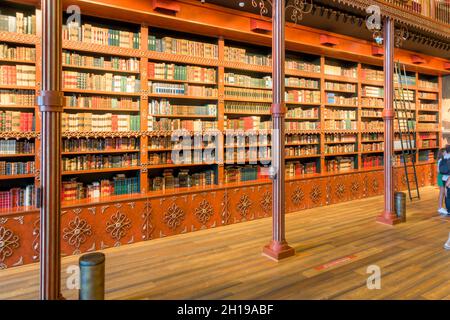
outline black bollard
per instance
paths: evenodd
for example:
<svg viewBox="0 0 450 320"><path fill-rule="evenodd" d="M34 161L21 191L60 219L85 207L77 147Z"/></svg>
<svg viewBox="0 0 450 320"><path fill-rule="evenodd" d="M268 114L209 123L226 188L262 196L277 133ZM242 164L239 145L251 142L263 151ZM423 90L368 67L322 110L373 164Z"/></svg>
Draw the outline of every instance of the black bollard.
<svg viewBox="0 0 450 320"><path fill-rule="evenodd" d="M406 194L403 192L395 192L394 196L395 202L395 210L397 217L401 219L402 222L406 222Z"/></svg>
<svg viewBox="0 0 450 320"><path fill-rule="evenodd" d="M80 272L80 283L79 300L104 300L105 290L105 255L102 253L92 253L81 256L79 260Z"/></svg>

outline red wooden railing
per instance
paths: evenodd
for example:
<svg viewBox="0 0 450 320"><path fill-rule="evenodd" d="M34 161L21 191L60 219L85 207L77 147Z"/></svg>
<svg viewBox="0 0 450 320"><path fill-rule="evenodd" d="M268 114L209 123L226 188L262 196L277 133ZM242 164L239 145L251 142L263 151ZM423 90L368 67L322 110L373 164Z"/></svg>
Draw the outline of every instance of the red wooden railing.
<svg viewBox="0 0 450 320"><path fill-rule="evenodd" d="M394 5L406 11L414 12L441 22L448 24L450 24L450 0L383 0L386 2Z"/></svg>

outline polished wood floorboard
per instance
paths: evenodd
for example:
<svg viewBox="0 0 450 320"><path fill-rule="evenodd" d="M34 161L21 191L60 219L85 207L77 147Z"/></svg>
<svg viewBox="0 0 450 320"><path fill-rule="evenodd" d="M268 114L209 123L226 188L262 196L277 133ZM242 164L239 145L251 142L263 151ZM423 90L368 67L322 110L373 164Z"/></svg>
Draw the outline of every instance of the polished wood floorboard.
<svg viewBox="0 0 450 320"><path fill-rule="evenodd" d="M383 206L383 197L378 197L349 202L300 212L287 215L287 239L297 252L296 256L278 263L261 256L261 247L267 243L271 235L271 219L264 219L135 244L106 250L106 299L450 299L450 251L443 250L443 245L450 232L450 218L442 218L437 215L436 206L438 191L434 186L422 189L422 200L408 203L408 223L392 227L379 224L374 221ZM34 264L0 271L0 299L38 299L38 266ZM371 264L381 267L381 290L369 290L366 285L368 276L367 269ZM63 267L62 280L64 296L68 299L77 299L77 291L66 289L67 267L77 263L78 257L67 257L62 260Z"/></svg>

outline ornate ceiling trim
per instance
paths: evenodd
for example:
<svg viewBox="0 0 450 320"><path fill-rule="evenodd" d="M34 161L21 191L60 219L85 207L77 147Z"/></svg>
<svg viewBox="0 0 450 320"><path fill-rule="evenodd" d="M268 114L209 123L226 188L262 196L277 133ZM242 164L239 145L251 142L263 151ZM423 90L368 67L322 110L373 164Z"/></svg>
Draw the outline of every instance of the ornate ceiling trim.
<svg viewBox="0 0 450 320"><path fill-rule="evenodd" d="M450 27L443 23L437 22L423 16L405 11L400 8L397 8L382 1L374 0L332 0L332 2L339 3L364 11L365 11L368 6L376 4L380 7L382 16L386 17L387 16L391 17L395 21L418 29L450 40Z"/></svg>

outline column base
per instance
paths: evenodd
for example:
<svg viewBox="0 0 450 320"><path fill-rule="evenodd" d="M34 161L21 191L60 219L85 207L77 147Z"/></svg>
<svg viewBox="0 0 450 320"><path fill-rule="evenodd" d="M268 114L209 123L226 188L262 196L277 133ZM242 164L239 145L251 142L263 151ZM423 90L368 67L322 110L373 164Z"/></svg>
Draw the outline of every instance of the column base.
<svg viewBox="0 0 450 320"><path fill-rule="evenodd" d="M389 213L384 213L377 217L376 222L392 226L403 222L401 218L397 217L395 214Z"/></svg>
<svg viewBox="0 0 450 320"><path fill-rule="evenodd" d="M272 240L270 244L264 246L262 254L267 257L276 261L278 261L295 255L295 249L289 246L285 241L281 243L276 241Z"/></svg>

